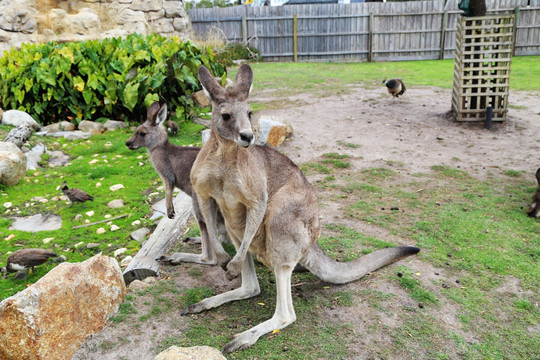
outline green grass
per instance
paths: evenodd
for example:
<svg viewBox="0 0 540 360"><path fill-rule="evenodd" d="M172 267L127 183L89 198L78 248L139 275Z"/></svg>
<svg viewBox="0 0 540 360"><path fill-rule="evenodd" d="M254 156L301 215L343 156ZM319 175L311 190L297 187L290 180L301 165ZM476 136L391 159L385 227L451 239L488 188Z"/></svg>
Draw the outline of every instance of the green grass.
<svg viewBox="0 0 540 360"><path fill-rule="evenodd" d="M0 263L5 264L9 252L22 247L50 248L60 255L65 255L68 261L75 262L82 261L100 252L111 257L115 250L123 247L128 249L122 256L135 255L140 247L139 243L129 239L129 233L143 226L154 227L154 222L149 220L151 213L149 193L157 192L164 197L164 190L156 190L163 185L149 160L146 149L131 151L124 145L133 132L126 129L95 136L85 141L68 141L63 139L33 136L30 141L30 147L39 142L44 142L49 150L61 150L70 155L70 165L56 168L50 167L40 168L36 171L29 171L17 186L0 187L1 204L12 202L10 209L0 205ZM13 230L9 230L13 216L27 216L39 213L60 215L62 219L62 226L60 230L34 233ZM16 280L11 276L0 282L0 300L10 296L36 281L54 267L52 262L35 268L26 281ZM63 195L59 187L64 180L69 186L82 189L94 197L94 201L71 206L63 201L54 200ZM200 125L189 124L185 126L171 141L178 144L200 144ZM74 226L84 224L84 219L93 222L106 219L106 215L114 216L126 214L125 218L112 221L121 229L113 232L106 223L72 230ZM110 209L106 204L115 199L123 199L125 206L119 209ZM0 125L0 137L4 137L12 128ZM125 188L113 193L109 188L116 184L123 184ZM37 195L48 199L48 203L40 203L32 200ZM97 243L101 246L91 249L85 248L87 243ZM100 235L95 232L101 226L108 231L104 234ZM78 221L73 220L77 214L82 214L83 220ZM142 221L140 225L131 225L134 220ZM54 238L49 243L43 244L45 238ZM10 241L3 241L9 235L15 235ZM85 215L90 211L94 211L94 215L90 216ZM75 247L78 242L83 242L81 246ZM92 164L92 160L99 160Z"/></svg>
<svg viewBox="0 0 540 360"><path fill-rule="evenodd" d="M381 86L382 80L397 77L403 78L407 87L426 86L432 86L448 89L452 87L454 63L454 59L442 60L410 61L399 62L361 63L326 63L322 64L306 63L252 63L255 75L254 90L272 89L276 95L290 95L302 93L316 93L323 96L340 94L347 91L345 85L358 85L366 88ZM540 88L540 69L537 65L540 60L540 56L521 56L512 58L510 85L512 90L534 91ZM234 76L236 69L232 69L230 77Z"/></svg>
<svg viewBox="0 0 540 360"><path fill-rule="evenodd" d="M540 223L524 214L523 207L537 186L529 179L524 179L521 173L509 170L500 178L492 176L486 180L477 180L464 171L447 166L436 165L426 174L416 174L404 184L391 169L376 168L366 169L351 175L335 171L333 175L344 183L339 189L347 194L348 207L345 214L350 218L362 220L388 229L391 233L408 238L422 249L419 258L448 273L447 278L429 283L422 281L422 274L416 274L406 265L396 267L402 276L390 276L418 303L437 308L449 301L459 306L459 318L465 330L476 334L478 341L472 344L468 343L426 318L426 314L405 324L401 330L389 331L395 341L420 350L437 346L432 340L434 335L454 340L466 358L493 359L513 359L534 358L538 356L540 337L529 332L540 320L538 305L540 289ZM333 225L327 225L326 230L341 230L340 234L334 237L325 235L329 231L324 231L320 241L328 253L339 258L352 259L358 252L350 242L352 230L342 229ZM500 291L511 279L517 279L522 293ZM429 358L449 358L442 348ZM399 204L400 211L388 211L389 204ZM375 306L380 312L385 310L375 298ZM358 243L362 237L356 235L353 243ZM417 314L419 309L410 308ZM370 248L364 242L363 248Z"/></svg>

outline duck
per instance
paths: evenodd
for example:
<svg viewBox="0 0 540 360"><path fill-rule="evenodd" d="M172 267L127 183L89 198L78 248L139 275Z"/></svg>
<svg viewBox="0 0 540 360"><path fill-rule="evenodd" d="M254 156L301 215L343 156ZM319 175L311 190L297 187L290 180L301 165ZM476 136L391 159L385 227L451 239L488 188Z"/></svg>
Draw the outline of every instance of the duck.
<svg viewBox="0 0 540 360"><path fill-rule="evenodd" d="M28 248L26 249L20 249L9 255L6 266L1 268L1 271L5 278L9 272L10 273L17 272L14 279L21 279L26 280L30 269L34 270L34 267L45 263L50 258L56 258L59 256L52 251L43 249L33 248Z"/></svg>
<svg viewBox="0 0 540 360"><path fill-rule="evenodd" d="M403 95L406 90L406 88L402 80L398 78L394 78L389 80L388 81L384 80L383 81L387 88L389 93L394 97L399 97L399 95Z"/></svg>
<svg viewBox="0 0 540 360"><path fill-rule="evenodd" d="M71 203L72 207L75 202L79 202L83 203L83 208L84 206L84 202L89 201L87 200L93 201L94 199L93 197L82 190L81 190L77 188L68 188L66 182L63 182L61 188L64 195L68 198Z"/></svg>

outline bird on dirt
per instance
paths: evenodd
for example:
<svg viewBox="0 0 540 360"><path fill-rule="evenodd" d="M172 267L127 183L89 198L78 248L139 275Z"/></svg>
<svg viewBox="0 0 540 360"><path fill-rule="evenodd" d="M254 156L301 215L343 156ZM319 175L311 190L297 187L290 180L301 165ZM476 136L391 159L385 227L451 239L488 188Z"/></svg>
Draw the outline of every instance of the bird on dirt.
<svg viewBox="0 0 540 360"><path fill-rule="evenodd" d="M406 88L402 80L397 78L395 78L387 81L383 79L383 83L387 86L388 92L394 97L399 97L399 95L403 95L406 90Z"/></svg>
<svg viewBox="0 0 540 360"><path fill-rule="evenodd" d="M538 184L538 188L535 194L533 195L532 202L528 208L527 212L528 216L536 218L540 218L540 167L536 172L536 177Z"/></svg>
<svg viewBox="0 0 540 360"><path fill-rule="evenodd" d="M167 131L169 131L172 135L176 135L178 132L179 127L177 123L171 120L167 120L169 121L166 121L166 125Z"/></svg>
<svg viewBox="0 0 540 360"><path fill-rule="evenodd" d="M67 198L68 198L71 203L72 207L75 202L79 202L83 203L83 208L84 206L84 202L89 201L87 200L93 201L93 197L85 192L77 188L73 188L69 189L66 183L67 182L63 182L61 187L62 191Z"/></svg>
<svg viewBox="0 0 540 360"><path fill-rule="evenodd" d="M28 276L29 269L34 270L34 267L45 263L50 258L55 258L59 256L57 254L49 250L31 248L29 249L21 249L14 252L8 257L6 266L1 268L1 271L5 278L8 273L17 272L14 279L21 279L25 280Z"/></svg>

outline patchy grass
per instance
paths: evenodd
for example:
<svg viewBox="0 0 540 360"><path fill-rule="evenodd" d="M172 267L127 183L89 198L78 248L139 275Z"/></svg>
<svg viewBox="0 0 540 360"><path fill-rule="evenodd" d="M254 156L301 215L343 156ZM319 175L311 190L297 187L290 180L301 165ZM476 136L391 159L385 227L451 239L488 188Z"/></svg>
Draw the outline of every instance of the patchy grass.
<svg viewBox="0 0 540 360"><path fill-rule="evenodd" d="M44 167L34 171L29 171L17 186L0 188L0 204L11 203L11 207L0 206L0 263L5 264L9 253L23 247L50 248L60 255L65 255L69 262L80 262L100 252L106 255L113 256L115 249L124 248L128 250L120 256L135 255L140 247L139 243L128 238L131 232L143 226L154 227L154 222L149 220L152 213L150 208L151 204L164 196L162 184L149 159L146 149L131 151L125 146L125 142L132 134L132 130L126 129L107 133L93 137L85 141L71 141L56 138L33 136L30 140L30 147L42 141L49 150L61 150L70 156L70 165L62 167ZM59 214L63 220L61 230L34 233L14 230L9 230L14 217L40 214ZM11 276L0 282L0 300L10 296L35 282L56 265L50 262L35 268L26 281L16 280ZM60 188L61 181L66 181L69 187L77 187L87 192L94 197L94 201L70 206L68 202L59 200L62 195ZM200 125L190 124L181 129L176 137L172 137L171 141L177 144L200 144ZM71 228L83 224L87 221L91 223L126 213L126 218L113 220L111 224L104 223L76 229ZM110 209L106 204L115 199L123 199L125 206L120 209ZM12 128L0 125L0 137L5 136ZM125 188L113 193L109 188L116 184L123 184ZM47 198L46 204L32 199L38 196ZM100 246L90 249L86 248L87 243L96 243ZM106 234L97 234L96 230L101 227L106 230ZM121 227L116 231L110 230L112 224ZM78 221L73 220L77 214L84 216ZM10 240L4 241L10 235L15 235ZM47 243L43 243L46 238L53 238ZM137 219L141 224L132 224ZM86 215L90 211L94 211L93 215Z"/></svg>
<svg viewBox="0 0 540 360"><path fill-rule="evenodd" d="M524 179L520 172L506 171L501 178L492 177L487 180L478 180L461 170L441 165L431 167L432 173L415 174L406 181L391 169L383 168L366 169L352 174L337 170L332 174L342 184L336 188L346 194L345 213L351 219L357 219L386 228L394 234L412 239L422 250L419 255L421 259L446 272L447 276L439 281L427 282L405 265L396 267L402 277L391 276L415 301L436 309L448 301L458 305L460 325L467 331L475 334L477 341L473 343L465 341L463 337L444 328L427 314L411 317L410 321L400 315L404 327L399 331L390 331L395 343L420 351L433 346L434 351L429 358L451 358L443 348L437 349L436 337L455 343L464 358L495 359L537 358L539 354L540 336L533 330L540 320L540 311L538 307L540 288L540 275L538 264L540 253L540 222L525 216L523 208L535 189L535 184ZM325 229L341 231L336 237L323 235L319 241L331 255L344 260L351 259L359 252L349 241L352 231L328 224ZM369 293L370 304L382 311L379 299ZM353 242L365 248L370 246L362 242L360 235ZM508 283L515 283L520 290L505 289ZM381 354L391 358L396 354L382 349ZM391 211L390 206L396 206L399 210ZM420 309L411 309L415 314Z"/></svg>

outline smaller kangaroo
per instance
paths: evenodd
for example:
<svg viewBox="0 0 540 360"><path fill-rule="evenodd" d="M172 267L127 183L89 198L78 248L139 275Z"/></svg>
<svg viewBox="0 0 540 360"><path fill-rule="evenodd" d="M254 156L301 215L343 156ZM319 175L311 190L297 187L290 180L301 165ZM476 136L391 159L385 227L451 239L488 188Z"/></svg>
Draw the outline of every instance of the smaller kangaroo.
<svg viewBox="0 0 540 360"><path fill-rule="evenodd" d="M529 207L527 211L528 216L536 218L540 218L540 167L536 172L536 177L538 184L538 188L535 194L533 195L532 202Z"/></svg>
<svg viewBox="0 0 540 360"><path fill-rule="evenodd" d="M157 260L174 264L182 262L192 262L213 265L217 263L223 266L228 262L229 257L217 239L213 243L217 248L213 249L204 219L200 211L197 198L190 181L190 174L192 166L201 148L196 147L177 146L168 141L167 131L163 125L167 116L167 107L165 103L160 107L159 102L154 102L147 111L147 119L135 132L125 144L132 151L146 146L153 165L164 183L166 191L166 198L167 216L172 219L175 215L173 204L173 191L176 186L192 198L193 211L200 228L202 252L200 255L181 253L177 253L170 256L163 256ZM222 216L218 213L218 231L224 240L228 239Z"/></svg>

